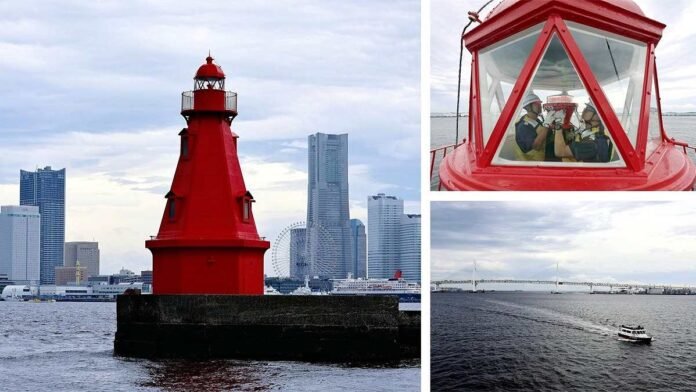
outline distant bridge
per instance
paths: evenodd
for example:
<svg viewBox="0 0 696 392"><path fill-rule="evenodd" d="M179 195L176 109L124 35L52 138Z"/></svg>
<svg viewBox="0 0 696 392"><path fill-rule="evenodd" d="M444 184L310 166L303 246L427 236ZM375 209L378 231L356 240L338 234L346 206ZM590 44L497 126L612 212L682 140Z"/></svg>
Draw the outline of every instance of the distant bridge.
<svg viewBox="0 0 696 392"><path fill-rule="evenodd" d="M480 279L474 280L471 279L467 280L448 280L432 281L436 288L439 289L444 285L471 285L473 290L476 291L478 285L483 284L528 284L543 285L568 286L584 286L589 287L591 292L596 287L606 287L612 290L615 288L626 288L630 290L635 289L655 289L682 290L686 289L696 291L696 286L683 286L673 285L651 284L623 283L616 283L581 281L542 280L528 280L506 279Z"/></svg>

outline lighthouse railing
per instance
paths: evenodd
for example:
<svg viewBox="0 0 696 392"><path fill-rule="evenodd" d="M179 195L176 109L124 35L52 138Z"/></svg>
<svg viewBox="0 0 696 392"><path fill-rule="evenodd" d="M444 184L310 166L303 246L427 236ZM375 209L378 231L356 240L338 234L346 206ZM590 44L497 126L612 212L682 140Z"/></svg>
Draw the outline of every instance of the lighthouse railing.
<svg viewBox="0 0 696 392"><path fill-rule="evenodd" d="M430 171L431 191L441 190L441 186L438 171L434 170L439 168L440 164L445 158L450 150L452 151L463 144L465 142L444 146L433 149L430 152Z"/></svg>
<svg viewBox="0 0 696 392"><path fill-rule="evenodd" d="M237 112L237 93L235 92L226 91L225 96L225 109L229 111Z"/></svg>
<svg viewBox="0 0 696 392"><path fill-rule="evenodd" d="M182 92L182 96L181 109L183 111L189 110L193 110L194 108L194 96L193 91L184 91L186 92Z"/></svg>

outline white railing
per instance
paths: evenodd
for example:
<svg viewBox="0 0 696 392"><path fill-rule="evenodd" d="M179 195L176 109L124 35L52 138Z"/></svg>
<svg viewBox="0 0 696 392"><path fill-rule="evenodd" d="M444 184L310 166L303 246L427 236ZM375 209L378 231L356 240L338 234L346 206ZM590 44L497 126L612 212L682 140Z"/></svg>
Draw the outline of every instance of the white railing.
<svg viewBox="0 0 696 392"><path fill-rule="evenodd" d="M194 98L193 91L186 91L182 93L181 111L189 110L193 110L194 106Z"/></svg>
<svg viewBox="0 0 696 392"><path fill-rule="evenodd" d="M236 113L237 111L237 93L235 92L226 91L225 96L225 110L227 110L232 111Z"/></svg>
<svg viewBox="0 0 696 392"><path fill-rule="evenodd" d="M181 109L183 111L194 110L194 91L186 91L182 92ZM225 110L230 111L237 112L237 93L228 91L225 91Z"/></svg>

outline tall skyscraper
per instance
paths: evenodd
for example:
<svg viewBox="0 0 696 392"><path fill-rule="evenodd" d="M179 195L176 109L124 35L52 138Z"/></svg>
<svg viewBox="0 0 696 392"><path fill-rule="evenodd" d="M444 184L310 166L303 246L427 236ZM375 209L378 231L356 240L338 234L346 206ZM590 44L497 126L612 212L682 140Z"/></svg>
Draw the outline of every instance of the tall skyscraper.
<svg viewBox="0 0 696 392"><path fill-rule="evenodd" d="M401 218L399 242L400 240L399 251L399 268L402 272L402 277L407 280L414 281L421 281L421 215L417 214L404 214Z"/></svg>
<svg viewBox="0 0 696 392"><path fill-rule="evenodd" d="M353 250L353 260L350 273L351 272L355 278L367 278L367 241L364 223L357 219L351 219L351 238Z"/></svg>
<svg viewBox="0 0 696 392"><path fill-rule="evenodd" d="M98 246L98 242L65 242L64 259L64 267L75 267L78 261L79 261L81 267L86 267L86 273L85 280L91 276L95 276L99 275L100 263L100 252Z"/></svg>
<svg viewBox="0 0 696 392"><path fill-rule="evenodd" d="M0 274L6 274L8 279L18 284L29 283L38 283L40 276L40 221L39 208L32 206L1 206L0 211Z"/></svg>
<svg viewBox="0 0 696 392"><path fill-rule="evenodd" d="M351 229L349 211L348 164L348 134L339 135L318 133L308 137L308 197L307 220L307 260L314 275L332 278L345 278L352 262Z"/></svg>
<svg viewBox="0 0 696 392"><path fill-rule="evenodd" d="M20 170L20 204L39 207L41 224L40 235L40 284L55 284L55 267L63 266L65 230L65 184L66 174L65 169L53 170L49 166L34 172Z"/></svg>
<svg viewBox="0 0 696 392"><path fill-rule="evenodd" d="M368 196L368 278L384 279L393 277L396 271L401 270L403 279L415 281L420 281L420 267L421 263L420 246L420 215L410 214L403 215L403 200L380 193L375 196Z"/></svg>
<svg viewBox="0 0 696 392"><path fill-rule="evenodd" d="M403 212L403 201L394 196L389 196L382 193L375 196L368 196L368 278L391 278L399 267L400 243L399 239L401 219Z"/></svg>

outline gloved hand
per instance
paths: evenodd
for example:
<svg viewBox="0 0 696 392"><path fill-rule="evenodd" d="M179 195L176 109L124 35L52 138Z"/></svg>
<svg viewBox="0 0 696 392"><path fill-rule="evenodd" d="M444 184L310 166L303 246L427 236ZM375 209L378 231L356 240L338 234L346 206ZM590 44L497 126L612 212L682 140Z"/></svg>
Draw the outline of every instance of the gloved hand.
<svg viewBox="0 0 696 392"><path fill-rule="evenodd" d="M551 128L551 126L554 122L556 111L552 110L551 110L547 112L547 114L544 119L543 126L546 128Z"/></svg>
<svg viewBox="0 0 696 392"><path fill-rule="evenodd" d="M565 118L566 112L565 114L565 110L554 111L554 121L551 122L555 122L559 124L562 124Z"/></svg>

